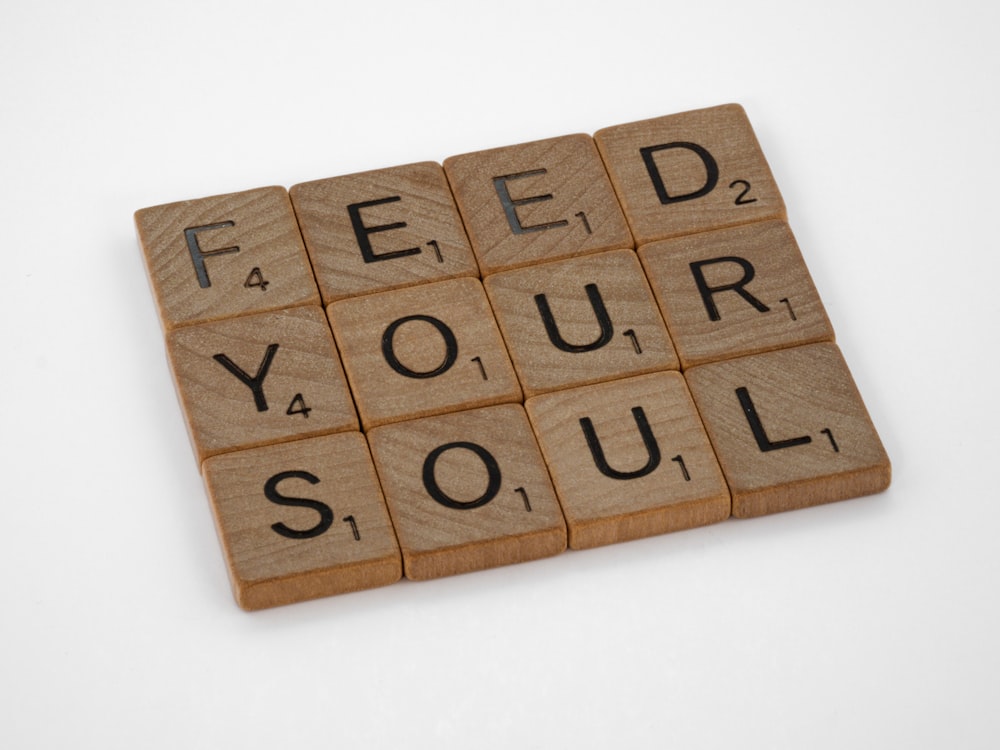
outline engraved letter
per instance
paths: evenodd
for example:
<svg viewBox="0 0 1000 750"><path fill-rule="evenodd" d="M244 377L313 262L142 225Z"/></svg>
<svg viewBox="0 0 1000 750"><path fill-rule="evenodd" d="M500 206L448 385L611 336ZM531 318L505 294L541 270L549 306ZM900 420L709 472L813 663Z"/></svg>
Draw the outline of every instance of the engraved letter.
<svg viewBox="0 0 1000 750"><path fill-rule="evenodd" d="M404 222L396 222L382 225L366 226L361 218L360 209L400 201L401 196L393 196L385 198L347 205L347 209L351 219L351 223L359 245L363 259L367 263L418 254L422 251L419 247L415 247L375 254L368 236L374 233L403 228L408 225Z"/></svg>
<svg viewBox="0 0 1000 750"><path fill-rule="evenodd" d="M670 143L640 148L640 152L660 202L664 205L698 198L706 195L714 189L717 183L719 175L718 165L710 152L698 144L687 142L672 142ZM667 191L661 174L653 156L656 151L682 148L692 151L702 160L706 171L706 181L702 188L692 192L675 196L670 196Z"/></svg>
<svg viewBox="0 0 1000 750"><path fill-rule="evenodd" d="M279 345L275 344L270 344L267 349L265 355L258 368L256 375L252 377L238 366L226 355L221 353L213 356L215 360L247 386L251 389L258 412L268 411L268 407L263 390L263 383Z"/></svg>
<svg viewBox="0 0 1000 750"><path fill-rule="evenodd" d="M607 461L590 417L583 417L579 421L596 466L604 475L614 479L625 480L639 478L647 475L654 471L659 465L661 460L661 454L657 443L644 412L641 407L633 407L631 411L638 428L648 455L648 459L645 465L637 470L629 471L620 471L611 467Z"/></svg>
<svg viewBox="0 0 1000 750"><path fill-rule="evenodd" d="M567 220L561 220L533 225L525 226L521 223L516 210L518 206L540 202L553 199L553 194L546 194L516 199L512 198L508 189L507 182L512 180L546 174L547 169L537 169L493 178L494 186L505 212L509 224L515 235L569 225Z"/></svg>
<svg viewBox="0 0 1000 750"><path fill-rule="evenodd" d="M445 373L455 362L458 355L458 348L457 341L453 332L444 322L431 316L423 315L411 315L397 319L387 327L382 336L381 345L383 356L392 369L404 376L414 378L430 378ZM400 326L411 321L423 321L431 324L438 332L444 341L446 348L445 358L437 368L429 371L415 371L402 364L396 356L393 347L393 340L396 332Z"/></svg>
<svg viewBox="0 0 1000 750"><path fill-rule="evenodd" d="M757 443L761 452L767 452L811 443L811 437L807 435L772 442L768 437L747 388L741 387L736 389L736 393Z"/></svg>
<svg viewBox="0 0 1000 750"><path fill-rule="evenodd" d="M458 441L439 446L428 454L423 464L422 477L424 486L430 496L437 502L446 507L461 510L466 510L481 507L488 503L498 494L501 484L501 473L497 461L487 449L473 442ZM435 475L435 468L438 458L446 451L459 448L469 450L476 454L482 461L488 473L488 486L481 497L465 502L453 499L444 492L437 483Z"/></svg>
<svg viewBox="0 0 1000 750"><path fill-rule="evenodd" d="M760 312L768 312L769 308L744 288L754 278L755 268L745 259L733 256L729 256L694 262L690 263L690 268L710 319L718 322L721 318L712 296L717 292L728 291L734 291ZM702 271L703 266L721 263L733 263L739 265L743 271L742 277L733 283L709 286Z"/></svg>
<svg viewBox="0 0 1000 750"><path fill-rule="evenodd" d="M541 316L545 329L552 344L562 351L572 353L579 353L597 350L607 344L613 338L613 325L596 284L590 283L584 287L600 328L600 334L595 340L587 344L571 344L566 342L561 335L545 295L539 294L534 296L534 300Z"/></svg>
<svg viewBox="0 0 1000 750"><path fill-rule="evenodd" d="M286 497L277 491L277 483L290 478L302 479L314 485L321 481L315 475L304 471L286 471L275 475L268 479L264 487L264 493L267 499L274 503L279 505L311 508L320 514L320 519L314 527L303 530L292 529L280 522L272 524L271 528L277 533L291 539L304 539L319 536L329 529L334 520L334 515L330 507L319 501L300 498Z"/></svg>
<svg viewBox="0 0 1000 750"><path fill-rule="evenodd" d="M208 251L201 250L197 237L199 232L235 226L234 221L226 221L220 223L184 229L187 246L193 262L198 280L201 288L209 288L211 284L204 261L206 257L239 252L240 248L236 246Z"/></svg>

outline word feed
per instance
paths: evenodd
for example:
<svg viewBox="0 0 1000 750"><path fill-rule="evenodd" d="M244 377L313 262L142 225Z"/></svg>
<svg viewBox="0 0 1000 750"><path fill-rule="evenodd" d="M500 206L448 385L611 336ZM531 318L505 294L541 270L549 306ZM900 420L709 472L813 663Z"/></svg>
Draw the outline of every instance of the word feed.
<svg viewBox="0 0 1000 750"><path fill-rule="evenodd" d="M890 464L838 348L828 319L786 219L784 204L742 107L726 105L578 134L356 174L156 206L135 212L138 235L165 334L169 361L240 607L255 609L390 584L474 571L723 521L794 509L880 492L890 483Z"/></svg>

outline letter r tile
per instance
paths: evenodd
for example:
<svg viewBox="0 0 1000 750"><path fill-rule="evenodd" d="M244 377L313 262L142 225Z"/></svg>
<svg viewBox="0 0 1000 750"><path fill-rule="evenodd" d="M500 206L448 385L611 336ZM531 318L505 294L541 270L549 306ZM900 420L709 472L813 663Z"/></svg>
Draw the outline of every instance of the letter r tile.
<svg viewBox="0 0 1000 750"><path fill-rule="evenodd" d="M524 409L520 404L504 404L376 427L368 434L374 460L401 548L405 576L412 580L423 580L527 561L558 554L566 549L565 522Z"/></svg>
<svg viewBox="0 0 1000 750"><path fill-rule="evenodd" d="M253 610L386 585L399 580L403 572L399 550L365 438L356 431L234 452L209 458L203 465L203 474L237 602L244 609Z"/></svg>
<svg viewBox="0 0 1000 750"><path fill-rule="evenodd" d="M176 329L167 333L167 352L193 444L199 463L213 454L324 434L358 429L357 417L338 354L323 311L318 307L298 307L290 309L230 319Z"/></svg>
<svg viewBox="0 0 1000 750"><path fill-rule="evenodd" d="M702 365L684 373L732 493L734 517L751 517L877 493L889 487L891 472L890 463L838 347L831 343L819 343Z"/></svg>
<svg viewBox="0 0 1000 750"><path fill-rule="evenodd" d="M730 517L730 496L723 476L682 375L676 372L664 372L551 393L528 399L526 407L566 516L570 548L583 549L714 523Z"/></svg>
<svg viewBox="0 0 1000 750"><path fill-rule="evenodd" d="M443 163L483 275L536 263L607 250L633 247L632 238L592 138L587 135L577 134L450 157Z"/></svg>
<svg viewBox="0 0 1000 750"><path fill-rule="evenodd" d="M480 280L460 278L332 302L327 311L365 431L377 425L454 410L521 401L521 390Z"/></svg>
<svg viewBox="0 0 1000 750"><path fill-rule="evenodd" d="M785 208L779 191L744 110L737 103L720 106L610 127L599 131L594 136L638 246L654 241L767 219L784 218Z"/></svg>
<svg viewBox="0 0 1000 750"><path fill-rule="evenodd" d="M776 220L760 222L653 243L641 247L638 252L684 368L728 358L821 341L833 341L834 332L791 231L785 222Z"/></svg>
<svg viewBox="0 0 1000 750"><path fill-rule="evenodd" d="M324 304L349 297L410 286L421 283L467 276L478 277L478 268L442 167L435 162L423 162L298 184L290 188L290 195L315 272Z"/></svg>
<svg viewBox="0 0 1000 750"><path fill-rule="evenodd" d="M269 187L140 209L135 214L137 234L164 329L225 318L304 305L317 305L321 302L287 191L281 187Z"/></svg>

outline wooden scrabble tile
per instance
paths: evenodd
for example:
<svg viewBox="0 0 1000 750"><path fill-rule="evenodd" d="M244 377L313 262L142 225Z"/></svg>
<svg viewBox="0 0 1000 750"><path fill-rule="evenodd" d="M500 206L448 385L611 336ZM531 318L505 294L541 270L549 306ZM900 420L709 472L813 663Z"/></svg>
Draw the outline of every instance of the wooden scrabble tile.
<svg viewBox="0 0 1000 750"><path fill-rule="evenodd" d="M558 554L566 549L566 526L541 455L521 404L510 404L454 413L379 427L368 433L373 455L402 552L405 576L416 581L527 561Z"/></svg>
<svg viewBox="0 0 1000 750"><path fill-rule="evenodd" d="M164 328L308 304L319 305L320 299L287 192L282 187L267 187L235 193L173 203L142 209L135 213L135 222L149 277Z"/></svg>
<svg viewBox="0 0 1000 750"><path fill-rule="evenodd" d="M733 516L750 517L876 493L889 487L891 466L847 367L835 343L820 343L699 366L684 373L733 495Z"/></svg>
<svg viewBox="0 0 1000 750"><path fill-rule="evenodd" d="M339 301L328 306L328 314L364 428L459 409L521 401L521 391L481 283L475 279L461 278Z"/></svg>
<svg viewBox="0 0 1000 750"><path fill-rule="evenodd" d="M199 461L217 453L323 434L358 429L358 421L336 349L321 307L299 307L180 328L167 333L167 352L193 444Z"/></svg>
<svg viewBox="0 0 1000 750"><path fill-rule="evenodd" d="M583 549L714 523L729 518L731 497L682 375L676 372L663 372L537 396L526 401L526 407L555 486L567 523L570 548Z"/></svg>
<svg viewBox="0 0 1000 750"><path fill-rule="evenodd" d="M467 276L478 277L478 268L442 168L435 162L425 162L298 184L290 188L290 194L324 302L438 280Z"/></svg>
<svg viewBox="0 0 1000 750"><path fill-rule="evenodd" d="M351 432L241 451L210 458L203 465L204 477L236 600L243 609L253 610L391 584L401 578L402 568L398 546L364 436Z"/></svg>
<svg viewBox="0 0 1000 750"><path fill-rule="evenodd" d="M744 110L737 103L720 106L615 126L598 131L594 137L599 148L637 244L767 219L784 218L785 210L781 196Z"/></svg>
<svg viewBox="0 0 1000 750"><path fill-rule="evenodd" d="M774 220L653 243L640 248L639 255L684 368L722 359L808 343L834 340L834 333L792 233L784 221Z"/></svg>
<svg viewBox="0 0 1000 750"><path fill-rule="evenodd" d="M579 134L449 157L443 163L483 275L507 269L605 250L633 247L632 239L595 145L590 136Z"/></svg>
<svg viewBox="0 0 1000 750"><path fill-rule="evenodd" d="M487 277L484 283L524 392L529 396L553 390L658 370L678 368L678 359L634 250L612 251L504 272Z"/></svg>

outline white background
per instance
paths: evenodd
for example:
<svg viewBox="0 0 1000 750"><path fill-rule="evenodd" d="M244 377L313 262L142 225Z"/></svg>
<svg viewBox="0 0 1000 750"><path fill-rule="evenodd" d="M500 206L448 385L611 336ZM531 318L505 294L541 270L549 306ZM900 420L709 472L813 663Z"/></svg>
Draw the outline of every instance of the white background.
<svg viewBox="0 0 1000 750"><path fill-rule="evenodd" d="M987 748L997 742L1000 656L997 348L1000 287L996 218L1000 204L998 6L985 2L696 2L272 3L4 2L0 11L0 437L0 746L7 748L409 748L658 747L697 748ZM791 223L894 468L894 486L883 495L749 521L742 521L433 582L410 583L247 615L236 608L163 353L162 338L133 233L132 212L139 207L268 185L298 182L608 126L730 101L745 105L787 204Z"/></svg>

